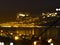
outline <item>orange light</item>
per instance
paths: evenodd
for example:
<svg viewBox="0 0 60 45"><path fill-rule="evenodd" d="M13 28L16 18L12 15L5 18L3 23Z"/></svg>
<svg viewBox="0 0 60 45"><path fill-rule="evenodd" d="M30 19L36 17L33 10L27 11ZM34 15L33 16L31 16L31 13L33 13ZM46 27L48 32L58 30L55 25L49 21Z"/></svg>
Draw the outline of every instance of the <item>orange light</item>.
<svg viewBox="0 0 60 45"><path fill-rule="evenodd" d="M15 40L19 40L19 37L17 36L14 37Z"/></svg>

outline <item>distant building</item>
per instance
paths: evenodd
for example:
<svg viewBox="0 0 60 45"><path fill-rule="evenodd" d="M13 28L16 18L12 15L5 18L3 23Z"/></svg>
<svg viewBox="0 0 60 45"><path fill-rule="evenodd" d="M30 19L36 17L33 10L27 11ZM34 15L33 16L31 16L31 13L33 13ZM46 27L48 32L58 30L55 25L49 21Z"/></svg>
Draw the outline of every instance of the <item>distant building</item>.
<svg viewBox="0 0 60 45"><path fill-rule="evenodd" d="M34 16L32 17L32 16L24 16L24 17L19 17L16 22L6 22L6 23L2 23L2 24L0 24L0 29L5 31L5 32L8 32L10 35L13 35L14 34L14 35L19 35L20 37L21 35L30 35L31 36L31 35L39 35L42 36L42 38L56 38L57 39L58 38L58 33L59 31L58 31L60 29L60 26L58 26L59 24L56 22L56 20L60 22L59 20L57 20L59 18L59 16L57 16L58 13L42 13L42 15L39 15L39 16ZM46 31L43 31L46 30ZM12 34L12 33L14 33ZM56 23L57 23L57 24ZM58 24L58 25L57 24ZM6 31L5 30L6 30Z"/></svg>

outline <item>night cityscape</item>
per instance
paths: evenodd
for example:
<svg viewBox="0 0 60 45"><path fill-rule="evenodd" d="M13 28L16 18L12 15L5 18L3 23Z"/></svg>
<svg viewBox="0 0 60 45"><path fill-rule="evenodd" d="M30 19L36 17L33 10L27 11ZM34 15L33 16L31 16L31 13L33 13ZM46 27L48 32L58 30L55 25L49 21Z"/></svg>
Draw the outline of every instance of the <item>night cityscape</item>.
<svg viewBox="0 0 60 45"><path fill-rule="evenodd" d="M0 45L60 45L60 1L58 0L4 0L0 1Z"/></svg>

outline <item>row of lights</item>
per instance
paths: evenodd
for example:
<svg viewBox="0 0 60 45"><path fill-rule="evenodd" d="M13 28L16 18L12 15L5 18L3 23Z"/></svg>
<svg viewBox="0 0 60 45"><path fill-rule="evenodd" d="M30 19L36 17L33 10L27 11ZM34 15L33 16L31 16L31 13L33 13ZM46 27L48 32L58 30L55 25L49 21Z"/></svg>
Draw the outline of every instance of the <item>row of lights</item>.
<svg viewBox="0 0 60 45"><path fill-rule="evenodd" d="M60 8L56 8L56 11L60 11Z"/></svg>
<svg viewBox="0 0 60 45"><path fill-rule="evenodd" d="M4 42L0 42L0 45L4 45ZM14 45L14 43L12 42L10 42L10 45Z"/></svg>
<svg viewBox="0 0 60 45"><path fill-rule="evenodd" d="M52 39L48 39L48 43L50 43L50 45L55 45L52 43ZM34 41L33 44L36 45L37 45L37 41Z"/></svg>
<svg viewBox="0 0 60 45"><path fill-rule="evenodd" d="M52 40L53 39L48 39L48 43L50 43L50 45L53 45ZM14 38L15 40L19 40L20 39L19 36L15 36ZM32 42L35 44L33 45L37 45L37 41ZM4 42L0 42L1 45L4 45ZM13 43L10 43L10 45L13 45ZM0 31L3 32L3 30ZM41 38L42 37L38 38L41 39Z"/></svg>
<svg viewBox="0 0 60 45"><path fill-rule="evenodd" d="M50 17L55 17L57 14L57 12L53 13L46 13L48 14L42 13L43 18Z"/></svg>
<svg viewBox="0 0 60 45"><path fill-rule="evenodd" d="M52 45L54 44L50 42L52 42L52 39L50 39L49 38L48 43L50 43L50 45ZM33 44L36 45L37 45L37 41L34 41ZM4 45L4 42L0 42L0 45ZM12 42L10 42L10 45L14 45L14 43ZM16 41L18 38L19 37L16 37Z"/></svg>

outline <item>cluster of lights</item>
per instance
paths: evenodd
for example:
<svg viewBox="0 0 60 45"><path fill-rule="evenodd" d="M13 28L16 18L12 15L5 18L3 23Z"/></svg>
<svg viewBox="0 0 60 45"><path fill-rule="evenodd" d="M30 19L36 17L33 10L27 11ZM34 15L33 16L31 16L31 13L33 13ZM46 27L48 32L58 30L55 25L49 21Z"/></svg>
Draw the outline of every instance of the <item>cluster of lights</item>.
<svg viewBox="0 0 60 45"><path fill-rule="evenodd" d="M50 43L50 45L55 45L52 43L52 39L48 39L48 43Z"/></svg>
<svg viewBox="0 0 60 45"><path fill-rule="evenodd" d="M1 25L1 27L10 27L12 26Z"/></svg>
<svg viewBox="0 0 60 45"><path fill-rule="evenodd" d="M57 15L57 13L51 13L47 14L47 17L53 17Z"/></svg>
<svg viewBox="0 0 60 45"><path fill-rule="evenodd" d="M0 45L4 45L4 42L0 42Z"/></svg>
<svg viewBox="0 0 60 45"><path fill-rule="evenodd" d="M10 45L14 45L13 41L12 43L11 41Z"/></svg>
<svg viewBox="0 0 60 45"><path fill-rule="evenodd" d="M60 8L56 8L56 11L60 11Z"/></svg>
<svg viewBox="0 0 60 45"><path fill-rule="evenodd" d="M0 45L5 45L4 42L0 42ZM10 45L14 45L14 43L12 42L10 42Z"/></svg>
<svg viewBox="0 0 60 45"><path fill-rule="evenodd" d="M20 13L18 14L17 15L17 19L19 19L19 17L23 17L28 16L28 14L24 14Z"/></svg>
<svg viewBox="0 0 60 45"><path fill-rule="evenodd" d="M56 13L46 13L48 14L42 13L44 19L45 17L45 16L50 17L54 17L58 14Z"/></svg>
<svg viewBox="0 0 60 45"><path fill-rule="evenodd" d="M1 23L1 27L9 27L7 28L13 27L17 27L15 28L20 27L43 27L41 26L36 26L38 25L34 26L34 23L30 24L27 24L29 25L25 24L13 25L9 24L9 26L5 25L2 25ZM20 26L19 27L19 25L20 25Z"/></svg>

